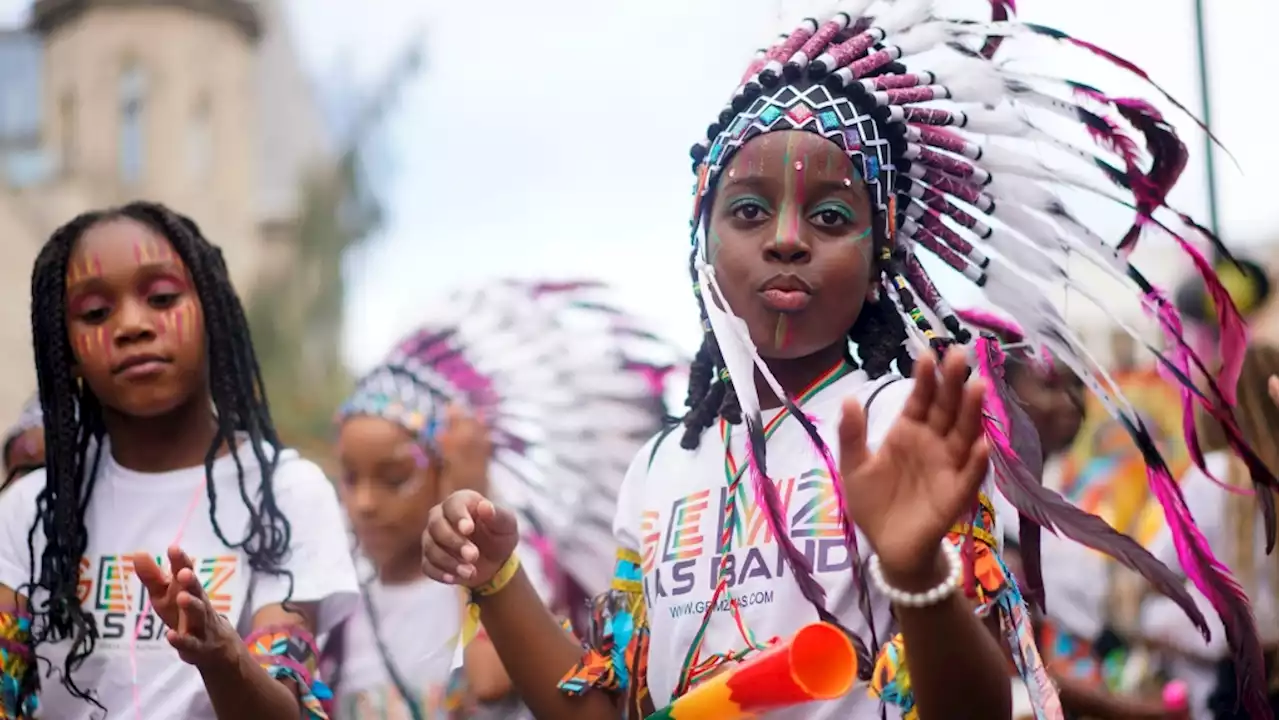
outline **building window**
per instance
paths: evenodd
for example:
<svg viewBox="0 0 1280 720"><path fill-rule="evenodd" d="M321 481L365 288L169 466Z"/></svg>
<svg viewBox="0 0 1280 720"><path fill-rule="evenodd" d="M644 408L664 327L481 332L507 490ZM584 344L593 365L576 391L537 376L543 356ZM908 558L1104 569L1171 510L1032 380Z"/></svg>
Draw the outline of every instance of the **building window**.
<svg viewBox="0 0 1280 720"><path fill-rule="evenodd" d="M128 184L137 184L142 178L145 161L145 133L144 122L146 94L146 79L142 70L137 64L129 63L125 67L120 77L119 92L120 133L119 142L119 171L121 179Z"/></svg>
<svg viewBox="0 0 1280 720"><path fill-rule="evenodd" d="M200 182L207 180L211 172L213 160L213 135L212 112L208 97L202 95L195 104L187 131L187 164L191 179Z"/></svg>
<svg viewBox="0 0 1280 720"><path fill-rule="evenodd" d="M68 175L72 173L77 162L76 133L76 103L74 91L65 91L59 99L59 114L60 134L58 150L61 156L61 166L63 173Z"/></svg>

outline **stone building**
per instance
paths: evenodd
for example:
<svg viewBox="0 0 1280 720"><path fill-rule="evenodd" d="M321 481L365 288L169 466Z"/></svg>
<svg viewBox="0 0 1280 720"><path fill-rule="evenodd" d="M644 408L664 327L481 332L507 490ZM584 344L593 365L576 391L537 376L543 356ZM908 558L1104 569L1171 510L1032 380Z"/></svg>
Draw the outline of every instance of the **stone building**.
<svg viewBox="0 0 1280 720"><path fill-rule="evenodd" d="M0 273L0 425L6 424L34 388L29 332L29 285L32 260L52 230L81 211L141 198L159 200L195 218L209 239L223 247L234 280L243 294L285 263L299 212L299 188L304 175L331 162L333 150L318 103L304 74L279 0L35 0L25 28L0 29L0 247L5 251Z"/></svg>

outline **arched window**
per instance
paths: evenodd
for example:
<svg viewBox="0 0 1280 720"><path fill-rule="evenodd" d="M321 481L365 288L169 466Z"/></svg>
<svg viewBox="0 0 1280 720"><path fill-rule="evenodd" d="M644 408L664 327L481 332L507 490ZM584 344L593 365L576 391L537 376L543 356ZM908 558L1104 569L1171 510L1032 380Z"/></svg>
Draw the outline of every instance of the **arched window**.
<svg viewBox="0 0 1280 720"><path fill-rule="evenodd" d="M128 184L135 184L141 181L145 166L145 130L146 78L142 68L134 62L126 63L120 77L118 90L119 110L119 171L121 180Z"/></svg>

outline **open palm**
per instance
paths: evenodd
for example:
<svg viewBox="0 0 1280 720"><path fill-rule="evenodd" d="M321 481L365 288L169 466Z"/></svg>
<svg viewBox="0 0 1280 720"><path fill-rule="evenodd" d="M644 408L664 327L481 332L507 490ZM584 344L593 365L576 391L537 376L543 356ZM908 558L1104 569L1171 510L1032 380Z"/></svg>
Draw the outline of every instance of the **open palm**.
<svg viewBox="0 0 1280 720"><path fill-rule="evenodd" d="M945 357L940 375L932 355L917 361L913 375L916 383L901 413L874 455L866 446L866 415L859 401L846 400L840 429L841 471L850 519L866 536L888 576L928 587L940 580L937 573L940 543L952 525L972 512L979 487L986 474L988 454L982 427L983 382L966 382L967 368L963 352L954 348Z"/></svg>

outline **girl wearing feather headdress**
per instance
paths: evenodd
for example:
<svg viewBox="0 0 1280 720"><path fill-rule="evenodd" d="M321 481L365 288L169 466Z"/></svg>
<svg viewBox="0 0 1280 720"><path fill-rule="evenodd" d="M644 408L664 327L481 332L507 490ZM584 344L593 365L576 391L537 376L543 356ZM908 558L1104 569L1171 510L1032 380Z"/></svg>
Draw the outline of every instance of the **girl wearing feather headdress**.
<svg viewBox="0 0 1280 720"><path fill-rule="evenodd" d="M991 22L957 20L936 15L932 0L851 0L837 12L804 20L761 52L693 152L695 183L690 274L703 319L704 341L692 367L683 432L662 433L640 452L626 475L613 528L619 549L612 592L597 600L595 623L570 640L540 608L514 553L514 516L478 493L457 492L433 510L423 549L428 575L467 587L519 691L538 716L564 718L646 717L712 676L819 619L844 628L859 659L859 683L844 697L771 713L770 718L1009 718L1011 704L1006 669L1011 659L1031 689L1037 718L1060 718L1063 710L1039 658L1022 594L1002 564L992 499L997 490L1018 510L1030 599L1039 600L1038 528L1044 527L1114 555L1149 578L1203 626L1203 616L1177 575L1130 539L1041 486L1022 460L1039 457L1033 429L1006 387L999 343L966 327L942 298L918 259L928 251L983 289L990 303L1011 317L1033 346L1047 348L1108 403L1146 454L1152 484L1180 541L1179 562L1214 604L1250 692L1261 665L1247 599L1207 549L1147 432L1043 292L1056 283L1094 299L1066 270L1066 255L1090 260L1135 288L1168 332L1171 350L1162 356L1191 403L1205 406L1238 437L1227 397L1216 383L1201 392L1186 377L1200 361L1182 342L1176 312L1125 259L1143 228L1162 225L1157 215L1186 155L1171 128L1144 102L1114 99L1078 83L1026 75L992 60L1003 40L1072 44L1141 72L1114 55L1050 29L1010 21L1007 5L996 1ZM1058 182L1089 189L1135 208L1135 226L1117 246L1108 245L1056 199L1050 188ZM1044 116L1080 121L1102 147L1089 149L1048 133ZM1223 346L1228 370L1239 367L1238 318L1226 317ZM1255 462L1258 483L1275 479Z"/></svg>
<svg viewBox="0 0 1280 720"><path fill-rule="evenodd" d="M362 612L349 622L329 655L341 719L385 717L516 720L528 717L483 629L476 627L456 588L422 575L419 549L429 510L451 491L463 489L503 497L520 510L518 553L541 603L562 615L570 599L606 590L611 549L591 537L593 526L605 533L616 496L616 482L593 476L602 470L620 476L634 451L662 425L662 366L644 362L640 350L666 349L623 313L602 302L603 294L593 284L501 282L457 294L438 307L438 316L400 343L384 362L367 374L338 413L342 495L361 554L374 570L364 588Z"/></svg>

